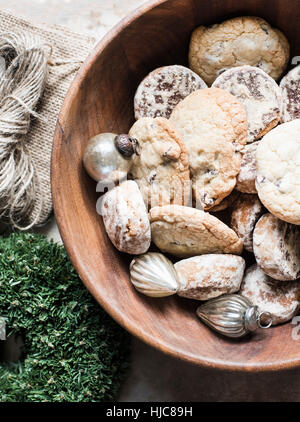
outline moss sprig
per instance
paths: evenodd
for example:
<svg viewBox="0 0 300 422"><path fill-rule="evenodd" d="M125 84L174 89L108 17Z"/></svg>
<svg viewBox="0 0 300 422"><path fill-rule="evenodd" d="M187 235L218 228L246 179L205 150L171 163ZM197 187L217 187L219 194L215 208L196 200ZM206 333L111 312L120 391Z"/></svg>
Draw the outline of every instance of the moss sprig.
<svg viewBox="0 0 300 422"><path fill-rule="evenodd" d="M21 333L24 335L24 347L22 359L16 364L0 363L0 402L11 401L24 402L31 401L68 402L109 401L115 399L128 364L129 335L114 322L96 302L83 285L69 260L63 247L47 240L44 236L26 233L16 233L0 238L0 316L5 317L8 336Z"/></svg>

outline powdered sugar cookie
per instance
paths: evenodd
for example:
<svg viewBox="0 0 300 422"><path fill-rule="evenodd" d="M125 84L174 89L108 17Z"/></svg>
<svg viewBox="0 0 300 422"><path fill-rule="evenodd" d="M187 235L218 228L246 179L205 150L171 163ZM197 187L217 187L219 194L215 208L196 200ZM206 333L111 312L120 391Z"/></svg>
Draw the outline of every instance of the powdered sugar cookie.
<svg viewBox="0 0 300 422"><path fill-rule="evenodd" d="M177 262L175 266L178 275L179 285L177 294L183 297L200 300L208 300L224 294L237 293L241 284L245 268L245 262L243 258L235 255L225 254L206 254L208 255L197 256Z"/></svg>
<svg viewBox="0 0 300 422"><path fill-rule="evenodd" d="M277 325L288 321L293 318L293 316L297 314L300 307L300 281L291 281L282 283L273 279L264 273L257 265L254 265L247 270L240 289L240 294L246 297L251 301L253 305L258 307L261 312L268 312L272 315L273 319L272 325Z"/></svg>
<svg viewBox="0 0 300 422"><path fill-rule="evenodd" d="M181 136L175 129L171 122L164 118L141 118L134 124L129 133L131 137L137 139L138 143L138 150L132 159L132 167L131 174L133 178L138 184L142 193L145 202L151 207L159 205L174 204L183 204L189 200L190 190L189 165L187 152Z"/></svg>
<svg viewBox="0 0 300 422"><path fill-rule="evenodd" d="M260 138L268 132L279 123L281 114L281 92L276 82L266 73L262 70L255 67L247 66L243 66L230 69L221 74L215 81L212 86L224 89L236 97L245 108L248 120L248 138L247 142L250 143Z"/></svg>
<svg viewBox="0 0 300 422"><path fill-rule="evenodd" d="M261 203L256 195L245 194L241 194L241 195L234 205L233 208L230 227L237 233L238 237L243 240L244 247L248 252L253 252L253 233L256 223L261 215L263 211L263 207Z"/></svg>
<svg viewBox="0 0 300 422"><path fill-rule="evenodd" d="M253 248L257 263L263 271L265 273L274 279L284 281L295 280L300 277L300 230L297 226L283 222L269 213L262 216L255 227L253 235Z"/></svg>
<svg viewBox="0 0 300 422"><path fill-rule="evenodd" d="M168 118L176 105L191 93L199 89L207 88L206 83L195 73L191 69L178 65L172 65L159 68L153 71L142 81L137 90L135 95L134 102L135 118L138 119L144 117L163 117Z"/></svg>
<svg viewBox="0 0 300 422"><path fill-rule="evenodd" d="M247 130L248 126L245 110L234 96L221 89L215 88L209 88L196 91L188 96L176 106L171 115L170 120L182 136L188 151L193 188L194 199L202 206L204 210L208 210L218 204L231 193L236 183L236 177L240 170L241 158L240 151L246 143Z"/></svg>
<svg viewBox="0 0 300 422"><path fill-rule="evenodd" d="M278 30L273 29L267 22L260 18L247 16L234 18L217 25L206 27L201 26L194 31L191 38L189 54L189 60L191 69L201 76L206 83L211 85L214 81L223 71L233 67L245 65L256 66L263 70L273 78L278 79L282 74L289 60L289 44L285 36Z"/></svg>
<svg viewBox="0 0 300 422"><path fill-rule="evenodd" d="M255 184L256 176L256 152L258 145L259 141L251 143L245 146L243 152L240 171L237 177L237 182L236 189L241 192L246 193L253 194L257 193Z"/></svg>
<svg viewBox="0 0 300 422"><path fill-rule="evenodd" d="M180 257L186 257L211 253L218 253L241 254L243 247L242 240L239 239L235 232L215 217L209 214L197 209L175 205L156 207L151 209L149 215L151 226L152 237L153 241L160 250Z"/></svg>
<svg viewBox="0 0 300 422"><path fill-rule="evenodd" d="M141 254L146 252L150 246L151 240L150 224L147 211L141 194L137 185L134 181L125 181L119 186L114 188L106 193L102 198L101 213L107 234L114 245L119 251L131 254Z"/></svg>
<svg viewBox="0 0 300 422"><path fill-rule="evenodd" d="M285 221L293 224L300 225L300 119L282 124L271 131L260 141L257 149L256 158L257 173L256 184L257 191L261 201L270 212L279 218Z"/></svg>
<svg viewBox="0 0 300 422"><path fill-rule="evenodd" d="M282 112L281 121L285 123L300 118L300 66L297 66L288 73L281 81L280 85L282 96Z"/></svg>

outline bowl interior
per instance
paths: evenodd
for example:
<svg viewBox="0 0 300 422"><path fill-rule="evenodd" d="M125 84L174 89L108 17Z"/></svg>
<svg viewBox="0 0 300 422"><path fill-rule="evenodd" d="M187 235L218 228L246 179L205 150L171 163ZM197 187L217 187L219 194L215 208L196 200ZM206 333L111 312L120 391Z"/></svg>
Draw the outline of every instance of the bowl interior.
<svg viewBox="0 0 300 422"><path fill-rule="evenodd" d="M101 218L96 211L96 203L100 195L96 190L96 185L83 170L81 161L84 148L89 138L100 132L126 133L134 121L133 110L133 97L138 84L148 72L159 66L174 64L187 65L188 44L192 30L199 25L210 25L231 17L245 15L256 15L264 18L276 27L284 31L291 44L293 57L298 53L297 41L300 37L300 11L298 0L246 0L242 1L226 0L161 0L147 3L118 25L100 42L84 64L69 90L59 117L55 134L52 161L52 188L55 212L61 234L70 257L84 283L99 302L115 319L133 334L163 351L196 364L231 370L272 370L297 366L300 362L298 343L292 339L293 325L287 324L257 333L250 339L231 340L218 336L200 323L195 314L197 302L174 297L163 299L151 299L137 293L130 284L128 266L130 258L116 251L106 235Z"/></svg>

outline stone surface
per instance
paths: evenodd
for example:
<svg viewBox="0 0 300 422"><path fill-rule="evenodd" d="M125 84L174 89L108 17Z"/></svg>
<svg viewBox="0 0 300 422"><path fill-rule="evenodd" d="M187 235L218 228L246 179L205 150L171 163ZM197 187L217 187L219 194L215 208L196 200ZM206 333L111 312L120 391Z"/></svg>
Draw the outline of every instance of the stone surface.
<svg viewBox="0 0 300 422"><path fill-rule="evenodd" d="M151 348L137 340L133 341L132 368L128 378L121 391L119 400L123 402L133 401L184 402L265 402L298 402L300 398L300 370L286 371L278 373L257 374L243 373L232 373L200 368L171 358Z"/></svg>
<svg viewBox="0 0 300 422"><path fill-rule="evenodd" d="M263 374L230 373L199 368L164 355L136 339L133 340L131 369L118 399L123 402L134 401L140 402L145 401L197 401L201 402L208 401L224 402L229 401L300 401L300 369L286 372ZM84 32L92 35L99 39L116 23L134 8L139 6L145 1L141 0L127 0L123 2L114 0L51 0L0 0L0 8L25 17L37 22L45 22L53 24L65 25L78 32ZM45 233L56 241L61 241L54 218L48 224L37 231Z"/></svg>
<svg viewBox="0 0 300 422"><path fill-rule="evenodd" d="M130 12L144 3L144 0L128 0L124 1L112 0L22 0L11 0L8 2L4 0L0 0L0 8L5 11L18 15L39 23L45 22L51 24L64 25L76 32L83 32L99 39L103 37L109 29L110 29Z"/></svg>

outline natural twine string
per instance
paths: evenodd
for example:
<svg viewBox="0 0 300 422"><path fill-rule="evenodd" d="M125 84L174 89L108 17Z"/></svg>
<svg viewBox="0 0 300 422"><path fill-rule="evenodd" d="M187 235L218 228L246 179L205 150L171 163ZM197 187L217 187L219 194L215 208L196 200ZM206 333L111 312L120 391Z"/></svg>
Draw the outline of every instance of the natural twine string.
<svg viewBox="0 0 300 422"><path fill-rule="evenodd" d="M43 118L34 111L43 92L47 76L47 63L49 55L39 39L25 32L15 33L8 32L0 34L0 56L4 58L6 69L0 73L0 218L8 222L14 227L20 229L27 229L35 225L39 219L42 209L42 200L38 205L34 220L24 228L23 222L27 220L34 203L39 187L39 178L34 168L33 163L25 142L26 136L30 126L31 116L40 119Z"/></svg>

